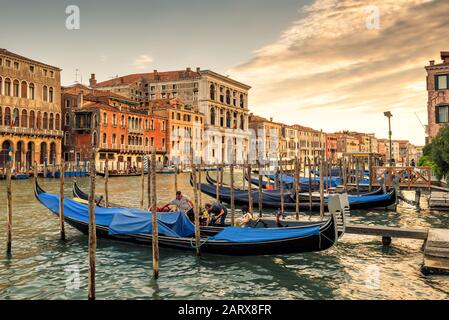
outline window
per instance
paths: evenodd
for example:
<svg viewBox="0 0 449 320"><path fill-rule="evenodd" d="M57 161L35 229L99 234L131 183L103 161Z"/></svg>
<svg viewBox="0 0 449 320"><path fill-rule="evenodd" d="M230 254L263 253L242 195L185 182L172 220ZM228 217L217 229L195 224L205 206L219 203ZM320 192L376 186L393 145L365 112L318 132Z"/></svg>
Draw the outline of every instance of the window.
<svg viewBox="0 0 449 320"><path fill-rule="evenodd" d="M210 98L211 100L215 100L215 86L212 84L211 83L210 90Z"/></svg>
<svg viewBox="0 0 449 320"><path fill-rule="evenodd" d="M166 90L166 85L162 85L162 90Z"/></svg>
<svg viewBox="0 0 449 320"><path fill-rule="evenodd" d="M231 104L231 97L230 92L228 89L226 92L226 102L227 104Z"/></svg>
<svg viewBox="0 0 449 320"><path fill-rule="evenodd" d="M11 96L11 80L8 78L6 78L5 81L5 89L4 94L7 96Z"/></svg>
<svg viewBox="0 0 449 320"><path fill-rule="evenodd" d="M242 93L240 96L240 107L243 108L244 108L244 97Z"/></svg>
<svg viewBox="0 0 449 320"><path fill-rule="evenodd" d="M9 68L11 67L11 61L10 60L6 60L5 62L5 66Z"/></svg>
<svg viewBox="0 0 449 320"><path fill-rule="evenodd" d="M116 134L113 134L112 137L112 145L115 146L116 144Z"/></svg>
<svg viewBox="0 0 449 320"><path fill-rule="evenodd" d="M69 126L70 124L70 116L67 112L65 116L65 126Z"/></svg>
<svg viewBox="0 0 449 320"><path fill-rule="evenodd" d="M19 70L19 63L18 62L14 62L14 69Z"/></svg>
<svg viewBox="0 0 449 320"><path fill-rule="evenodd" d="M50 71L50 77L53 78L54 76L54 72L52 71Z"/></svg>
<svg viewBox="0 0 449 320"><path fill-rule="evenodd" d="M27 83L24 81L22 81L21 86L21 97L23 98L27 98L27 94L28 88Z"/></svg>
<svg viewBox="0 0 449 320"><path fill-rule="evenodd" d="M447 90L448 88L449 79L449 75L436 75L435 78L435 90Z"/></svg>
<svg viewBox="0 0 449 320"><path fill-rule="evenodd" d="M34 128L36 127L35 122L35 113L32 109L32 111L30 111L29 122L29 126L30 128Z"/></svg>
<svg viewBox="0 0 449 320"><path fill-rule="evenodd" d="M107 114L105 111L103 114L103 124L106 125L107 125Z"/></svg>
<svg viewBox="0 0 449 320"><path fill-rule="evenodd" d="M45 77L47 76L48 72L46 69L43 69L43 73Z"/></svg>
<svg viewBox="0 0 449 320"><path fill-rule="evenodd" d="M154 130L154 120L151 120L150 125L150 130Z"/></svg>
<svg viewBox="0 0 449 320"><path fill-rule="evenodd" d="M51 86L49 89L49 102L52 103L53 103L54 99L53 89Z"/></svg>
<svg viewBox="0 0 449 320"><path fill-rule="evenodd" d="M116 126L117 124L117 117L115 113L113 116L113 125Z"/></svg>
<svg viewBox="0 0 449 320"><path fill-rule="evenodd" d="M210 114L210 123L211 125L215 125L215 120L216 116L215 114L215 110L216 109L212 108Z"/></svg>
<svg viewBox="0 0 449 320"><path fill-rule="evenodd" d="M47 102L48 100L48 88L47 86L43 86L43 101Z"/></svg>
<svg viewBox="0 0 449 320"><path fill-rule="evenodd" d="M33 73L34 73L35 69L35 67L31 65L29 67L30 72Z"/></svg>
<svg viewBox="0 0 449 320"><path fill-rule="evenodd" d="M2 92L3 84L3 80L0 76L0 95L4 94Z"/></svg>
<svg viewBox="0 0 449 320"><path fill-rule="evenodd" d="M103 133L103 144L106 144L107 142L107 137L106 133Z"/></svg>
<svg viewBox="0 0 449 320"><path fill-rule="evenodd" d="M56 114L55 121L55 128L56 130L60 130L60 115L58 114Z"/></svg>
<svg viewBox="0 0 449 320"><path fill-rule="evenodd" d="M35 98L35 87L33 83L30 83L29 88L29 99L34 100Z"/></svg>
<svg viewBox="0 0 449 320"><path fill-rule="evenodd" d="M440 106L437 106L436 111L436 123L449 123L449 105L444 105Z"/></svg>
<svg viewBox="0 0 449 320"><path fill-rule="evenodd" d="M49 124L49 129L52 130L54 129L54 117L53 113L50 113Z"/></svg>
<svg viewBox="0 0 449 320"><path fill-rule="evenodd" d="M19 82L18 80L14 80L13 85L13 96L15 97L19 97Z"/></svg>

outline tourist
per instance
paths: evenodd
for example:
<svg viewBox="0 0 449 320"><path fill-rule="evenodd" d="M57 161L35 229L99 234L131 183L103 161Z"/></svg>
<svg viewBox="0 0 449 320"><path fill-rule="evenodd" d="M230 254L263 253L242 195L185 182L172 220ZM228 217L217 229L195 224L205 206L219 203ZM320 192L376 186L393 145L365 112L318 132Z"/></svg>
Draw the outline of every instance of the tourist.
<svg viewBox="0 0 449 320"><path fill-rule="evenodd" d="M205 206L205 208L208 213L211 217L210 218L210 225L218 225L223 226L225 225L225 221L227 214L227 208L224 207L222 203L216 202L212 205L208 203ZM219 221L219 223L216 222Z"/></svg>
<svg viewBox="0 0 449 320"><path fill-rule="evenodd" d="M254 216L252 212L250 212L249 208L246 206L242 208L242 211L243 215L241 219L240 218L240 223L241 227L246 227L250 222L254 220Z"/></svg>
<svg viewBox="0 0 449 320"><path fill-rule="evenodd" d="M187 215L189 219L193 222L194 222L194 209L193 211L194 206L191 200L187 197L182 195L181 191L177 191L175 199L169 202L166 206L173 205L177 208L176 209Z"/></svg>

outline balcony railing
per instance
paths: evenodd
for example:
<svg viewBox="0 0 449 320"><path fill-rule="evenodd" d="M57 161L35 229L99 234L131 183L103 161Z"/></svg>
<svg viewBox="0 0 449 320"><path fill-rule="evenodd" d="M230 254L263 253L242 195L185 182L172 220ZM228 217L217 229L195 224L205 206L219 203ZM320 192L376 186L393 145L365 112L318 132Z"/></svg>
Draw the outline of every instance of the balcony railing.
<svg viewBox="0 0 449 320"><path fill-rule="evenodd" d="M142 135L144 134L144 130L143 129L133 128L128 128L128 133L131 134L137 134Z"/></svg>
<svg viewBox="0 0 449 320"><path fill-rule="evenodd" d="M33 135L40 135L47 136L62 137L63 135L63 131L59 130L38 129L34 128L11 127L7 126L0 126L0 133L20 134Z"/></svg>

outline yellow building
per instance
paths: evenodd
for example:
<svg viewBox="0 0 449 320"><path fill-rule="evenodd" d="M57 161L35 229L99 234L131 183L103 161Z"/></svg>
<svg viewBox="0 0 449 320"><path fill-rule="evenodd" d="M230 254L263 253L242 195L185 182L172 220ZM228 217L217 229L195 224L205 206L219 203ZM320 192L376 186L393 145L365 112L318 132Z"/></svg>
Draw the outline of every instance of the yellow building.
<svg viewBox="0 0 449 320"><path fill-rule="evenodd" d="M61 128L61 94L60 69L10 52L0 48L0 168L4 168L6 163L9 159L13 162L13 170L28 170L34 162L41 164L59 163L61 156L61 142L63 135Z"/></svg>

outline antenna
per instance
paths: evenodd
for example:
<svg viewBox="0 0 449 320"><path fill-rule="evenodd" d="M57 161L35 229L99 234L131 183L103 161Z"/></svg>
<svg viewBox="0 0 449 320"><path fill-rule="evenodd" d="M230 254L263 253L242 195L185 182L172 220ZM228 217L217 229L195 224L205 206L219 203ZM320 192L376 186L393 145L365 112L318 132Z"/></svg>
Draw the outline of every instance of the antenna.
<svg viewBox="0 0 449 320"><path fill-rule="evenodd" d="M427 134L427 129L425 125L423 124L418 115L417 112L414 113L416 117L417 118L421 125L424 129Z"/></svg>
<svg viewBox="0 0 449 320"><path fill-rule="evenodd" d="M78 73L79 69L76 69L75 74L75 83L78 83Z"/></svg>

